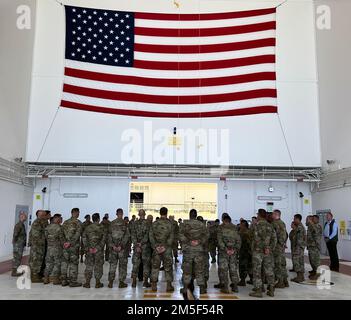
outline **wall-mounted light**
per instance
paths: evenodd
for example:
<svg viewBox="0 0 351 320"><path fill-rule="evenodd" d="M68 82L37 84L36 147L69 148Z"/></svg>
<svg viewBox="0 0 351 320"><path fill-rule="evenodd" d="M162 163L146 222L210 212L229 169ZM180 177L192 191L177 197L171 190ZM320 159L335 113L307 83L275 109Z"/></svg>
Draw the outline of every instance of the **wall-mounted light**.
<svg viewBox="0 0 351 320"><path fill-rule="evenodd" d="M65 198L88 198L88 194L86 193L64 193L63 196Z"/></svg>

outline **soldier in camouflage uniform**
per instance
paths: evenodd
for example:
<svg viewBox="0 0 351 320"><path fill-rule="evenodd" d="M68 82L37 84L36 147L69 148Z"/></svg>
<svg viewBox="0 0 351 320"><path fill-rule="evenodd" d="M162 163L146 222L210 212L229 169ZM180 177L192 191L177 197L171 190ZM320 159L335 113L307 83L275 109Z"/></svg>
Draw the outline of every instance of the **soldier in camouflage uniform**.
<svg viewBox="0 0 351 320"><path fill-rule="evenodd" d="M174 235L171 221L167 217L168 209L163 206L160 210L160 218L153 223L150 229L149 234L150 243L153 250L152 263L151 279L152 291L157 292L157 285L161 262L163 262L167 284L166 292L174 292L174 287L172 286L173 276L172 255L173 235Z"/></svg>
<svg viewBox="0 0 351 320"><path fill-rule="evenodd" d="M209 250L211 257L211 263L216 263L217 247L217 234L219 223L220 222L219 219L216 219L209 227Z"/></svg>
<svg viewBox="0 0 351 320"><path fill-rule="evenodd" d="M302 217L299 213L294 216L294 222L296 229L293 234L292 241L292 258L295 271L297 275L295 278L291 279L291 281L299 283L304 281L304 252L306 245L306 233L305 228L301 221Z"/></svg>
<svg viewBox="0 0 351 320"><path fill-rule="evenodd" d="M82 223L81 227L82 231L82 235L83 235L85 229L88 225L92 224L91 220L90 215L87 215L83 218L86 220ZM80 257L80 262L83 263L83 257L85 254L84 243L83 245L82 237L81 238L80 249L80 253L81 259Z"/></svg>
<svg viewBox="0 0 351 320"><path fill-rule="evenodd" d="M320 243L322 235L322 229L319 223L319 219L318 215L316 216L308 216L306 220L306 224L308 228L307 231L307 248L309 256L309 259L312 269L310 272L309 279L313 280L317 280L320 274L317 274L317 270L320 265Z"/></svg>
<svg viewBox="0 0 351 320"><path fill-rule="evenodd" d="M71 211L71 218L67 220L63 223L62 228L64 236L63 255L63 259L61 265L61 274L62 286L78 287L82 285L80 282L77 282L78 274L79 257L80 241L82 226L81 228L82 223L78 219L80 213L78 208L73 208Z"/></svg>
<svg viewBox="0 0 351 320"><path fill-rule="evenodd" d="M182 246L183 256L182 266L181 266L183 273L182 279L183 285L183 293L185 293L189 286L194 284L192 281L195 277L200 289L200 294L206 294L204 271L205 267L204 254L206 251L206 244L208 237L206 227L203 222L197 219L197 210L191 209L189 215L189 220L185 220L182 224L179 231L179 238Z"/></svg>
<svg viewBox="0 0 351 320"><path fill-rule="evenodd" d="M277 240L275 233L271 224L266 219L266 211L263 209L259 209L258 214L258 221L253 227L252 251L253 275L253 282L254 286L253 291L249 294L250 296L262 298L262 289L264 286L262 280L262 272L265 275L268 286L267 295L274 297L274 285L275 281L274 276L274 264L272 248L275 247Z"/></svg>
<svg viewBox="0 0 351 320"><path fill-rule="evenodd" d="M104 228L106 237L106 241L104 253L105 261L109 261L110 247L109 249L108 240L108 234L110 227L111 222L109 220L108 214L105 214L101 223Z"/></svg>
<svg viewBox="0 0 351 320"><path fill-rule="evenodd" d="M50 224L46 227L45 231L45 235L47 242L48 247L46 257L46 266L44 272L44 284L48 284L52 281L55 286L61 284L60 277L61 260L63 247L64 239L62 228L60 224L60 216L55 216L50 219Z"/></svg>
<svg viewBox="0 0 351 320"><path fill-rule="evenodd" d="M40 273L43 262L45 251L45 229L47 225L46 212L43 210L36 211L37 219L32 223L31 228L29 235L29 246L31 247L29 260L29 264L31 271L31 281L34 283L42 283L42 278L39 273Z"/></svg>
<svg viewBox="0 0 351 320"><path fill-rule="evenodd" d="M175 260L175 263L177 263L179 262L178 257L178 250L179 232L179 227L177 222L174 218L174 216L169 216L169 218L172 223L174 235L173 245L172 246L172 250L173 256Z"/></svg>
<svg viewBox="0 0 351 320"><path fill-rule="evenodd" d="M131 236L133 247L134 248L133 253L132 261L133 265L132 274L132 287L136 287L137 281L138 272L141 261L143 265L143 274L144 280L143 287L150 287L151 285L148 280L150 276L151 260L151 248L149 240L149 234L150 224L145 218L145 211L142 209L140 209L138 214L140 218L134 224Z"/></svg>
<svg viewBox="0 0 351 320"><path fill-rule="evenodd" d="M108 287L112 289L117 267L117 264L119 264L119 288L127 288L125 281L127 275L128 253L129 255L128 249L129 251L128 245L130 242L130 232L128 226L123 218L123 210L120 208L116 210L117 218L111 222L110 229L108 236L108 241L111 252L109 261L110 265L108 278L109 282Z"/></svg>
<svg viewBox="0 0 351 320"><path fill-rule="evenodd" d="M11 276L16 277L17 277L23 274L19 272L18 274L17 269L21 264L24 249L26 245L26 240L27 236L26 231L25 224L24 224L27 219L27 215L23 212L21 212L19 216L19 222L15 225L13 233L13 237L12 241L13 247L13 252L12 271Z"/></svg>
<svg viewBox="0 0 351 320"><path fill-rule="evenodd" d="M248 273L252 282L252 260L251 245L251 241L248 222L245 220L241 220L240 225L239 233L241 240L241 245L239 253L239 271L240 281L237 286L246 286L246 280Z"/></svg>
<svg viewBox="0 0 351 320"><path fill-rule="evenodd" d="M90 288L91 279L94 275L96 281L95 288L102 288L103 286L100 280L101 280L103 274L104 254L104 248L106 241L106 233L104 227L100 223L100 217L99 213L94 213L92 216L93 223L87 226L83 234L83 243L86 250L86 257L85 262L86 266L84 276L85 274L85 282L83 286L85 288Z"/></svg>
<svg viewBox="0 0 351 320"><path fill-rule="evenodd" d="M272 215L273 219L272 225L275 231L277 238L277 243L273 252L274 260L274 265L275 279L277 282L274 288L282 288L289 287L287 270L286 266L285 247L287 239L287 233L285 223L281 219L281 210L274 210Z"/></svg>
<svg viewBox="0 0 351 320"><path fill-rule="evenodd" d="M241 239L236 226L231 223L231 219L229 215L228 215L223 218L223 223L219 226L218 231L217 237L219 253L218 258L218 265L219 271L220 281L223 285L221 289L221 293L229 293L228 284L228 270L231 283L231 287L233 292L238 292L238 287L237 285L239 281L238 272L238 263L237 259L241 245Z"/></svg>

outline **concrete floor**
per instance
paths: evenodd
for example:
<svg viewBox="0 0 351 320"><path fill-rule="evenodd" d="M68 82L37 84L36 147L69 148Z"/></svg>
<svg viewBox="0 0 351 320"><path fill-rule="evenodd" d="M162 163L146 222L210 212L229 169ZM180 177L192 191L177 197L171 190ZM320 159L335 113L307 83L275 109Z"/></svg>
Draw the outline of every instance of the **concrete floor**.
<svg viewBox="0 0 351 320"><path fill-rule="evenodd" d="M98 300L102 299L113 300L137 300L142 299L146 300L163 299L182 300L183 298L179 292L181 275L181 270L179 263L175 269L175 278L174 285L176 289L174 293L166 293L165 288L166 284L164 278L164 273L161 272L159 284L159 291L155 294L149 289L144 289L139 281L137 288L130 288L131 279L127 278L128 288L120 290L117 286L112 289L107 288L107 281L108 263L105 262L103 282L106 287L98 289L73 288L49 285L37 284L32 284L30 289L18 289L16 284L18 279L10 277L9 272L0 275L0 299L12 300L21 299L31 300L36 299L65 300ZM351 276L339 273L331 272L331 281L335 283L328 289L321 290L314 284L309 281L302 284L298 284L290 282L290 287L285 289L277 289L273 299L265 295L264 299L274 300L295 300L299 299L306 300L312 299L333 300L351 299ZM210 271L210 277L208 294L200 296L200 300L238 300L236 299L249 300L254 299L248 295L251 290L252 286L240 287L240 292L236 294L221 294L212 286L218 281L217 272L217 264L212 264ZM83 273L85 266L80 263L80 271L79 280L83 281ZM130 275L131 264L129 261L128 270L128 275ZM288 268L291 269L291 262L288 258ZM306 264L306 273L310 268ZM291 278L296 274L290 273ZM198 295L197 288L195 294Z"/></svg>

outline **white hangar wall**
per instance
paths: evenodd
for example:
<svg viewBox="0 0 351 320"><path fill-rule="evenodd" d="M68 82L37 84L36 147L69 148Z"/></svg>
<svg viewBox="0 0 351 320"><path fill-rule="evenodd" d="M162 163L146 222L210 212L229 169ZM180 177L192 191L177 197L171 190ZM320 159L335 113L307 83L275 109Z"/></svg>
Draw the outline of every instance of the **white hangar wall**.
<svg viewBox="0 0 351 320"><path fill-rule="evenodd" d="M123 151L126 144L121 138L123 132L132 128L140 132L141 142L145 138L144 127L152 126L151 136L159 129L205 129L228 130L229 136L227 143L228 156L218 160L212 159L213 145L209 145L207 152L200 152L199 159L174 159L168 154L160 160L154 158L152 152L160 142L154 141L141 150L142 156L133 163L219 164L228 163L237 165L258 166L292 166L304 166L313 167L320 166L320 153L315 45L313 0L290 0L277 9L277 79L279 111L283 127L292 156L292 162L289 156L277 115L271 114L221 118L197 119L165 119L117 116L72 110L60 108L48 136L48 132L60 102L64 67L64 8L54 1L38 1L35 44L27 154L26 161L55 162L122 163L127 162L123 156ZM181 3L180 11L185 13L194 12L221 12L231 10L244 10L276 6L283 1L234 0L206 1L189 0ZM153 1L137 0L132 1L110 0L101 0L97 7L119 10L167 12L179 12L171 1L157 0ZM96 0L63 0L65 4L90 7L96 7ZM167 151L173 152L173 147L168 147ZM206 145L206 141L199 144Z"/></svg>

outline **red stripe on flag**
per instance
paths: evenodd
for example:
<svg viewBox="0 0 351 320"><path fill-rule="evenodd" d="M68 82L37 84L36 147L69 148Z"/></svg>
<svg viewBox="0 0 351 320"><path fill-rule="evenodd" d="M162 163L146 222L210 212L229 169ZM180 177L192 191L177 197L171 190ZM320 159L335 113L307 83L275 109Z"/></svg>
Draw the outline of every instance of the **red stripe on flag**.
<svg viewBox="0 0 351 320"><path fill-rule="evenodd" d="M135 93L119 92L95 89L87 88L65 84L63 90L64 92L78 95L110 100L121 101L128 101L145 103L164 104L170 104L174 105L183 104L208 104L215 103L236 101L259 98L276 98L277 94L276 89L263 89L239 92L209 95L191 96L173 96L151 95Z"/></svg>
<svg viewBox="0 0 351 320"><path fill-rule="evenodd" d="M275 46L276 42L275 38L266 38L268 39L263 39L248 41L229 43L218 44L202 45L153 45L149 44L135 43L134 50L139 52L160 53L167 53L172 54L176 53L181 54L207 53L242 50L251 49L271 46Z"/></svg>
<svg viewBox="0 0 351 320"><path fill-rule="evenodd" d="M144 12L135 13L135 19L161 20L167 20L186 21L190 21L195 20L193 21L204 20L214 20L229 19L250 17L271 14L276 13L276 8L266 8L268 9L263 9L243 11L234 12L218 13L213 13L191 14L175 14L153 13L148 13Z"/></svg>
<svg viewBox="0 0 351 320"><path fill-rule="evenodd" d="M69 68L65 68L65 75L67 76L84 79L103 82L136 85L140 86L163 87L200 87L215 86L235 84L253 82L257 81L276 80L276 76L275 72L265 72L223 77L196 79L172 79L150 78L131 76L127 76L112 74L101 73Z"/></svg>
<svg viewBox="0 0 351 320"><path fill-rule="evenodd" d="M240 26L222 27L217 28L189 29L171 29L155 28L139 27L135 27L135 35L145 36L168 37L201 37L216 36L229 35L249 33L276 29L276 22L271 20L270 22L258 23L247 25Z"/></svg>
<svg viewBox="0 0 351 320"><path fill-rule="evenodd" d="M198 70L217 69L237 67L241 67L251 65L270 63L275 63L275 55L261 55L263 56L258 56L225 60L204 61L200 62L174 62L154 61L134 60L134 67L142 69L165 70Z"/></svg>
<svg viewBox="0 0 351 320"><path fill-rule="evenodd" d="M277 107L273 106L260 106L251 108L247 108L231 110L214 111L199 113L201 112L182 113L154 112L148 111L132 110L118 109L94 106L76 103L62 100L61 103L61 107L79 110L102 113L119 115L132 116L148 117L169 118L196 118L213 117L236 116L249 115L269 113L277 113Z"/></svg>

